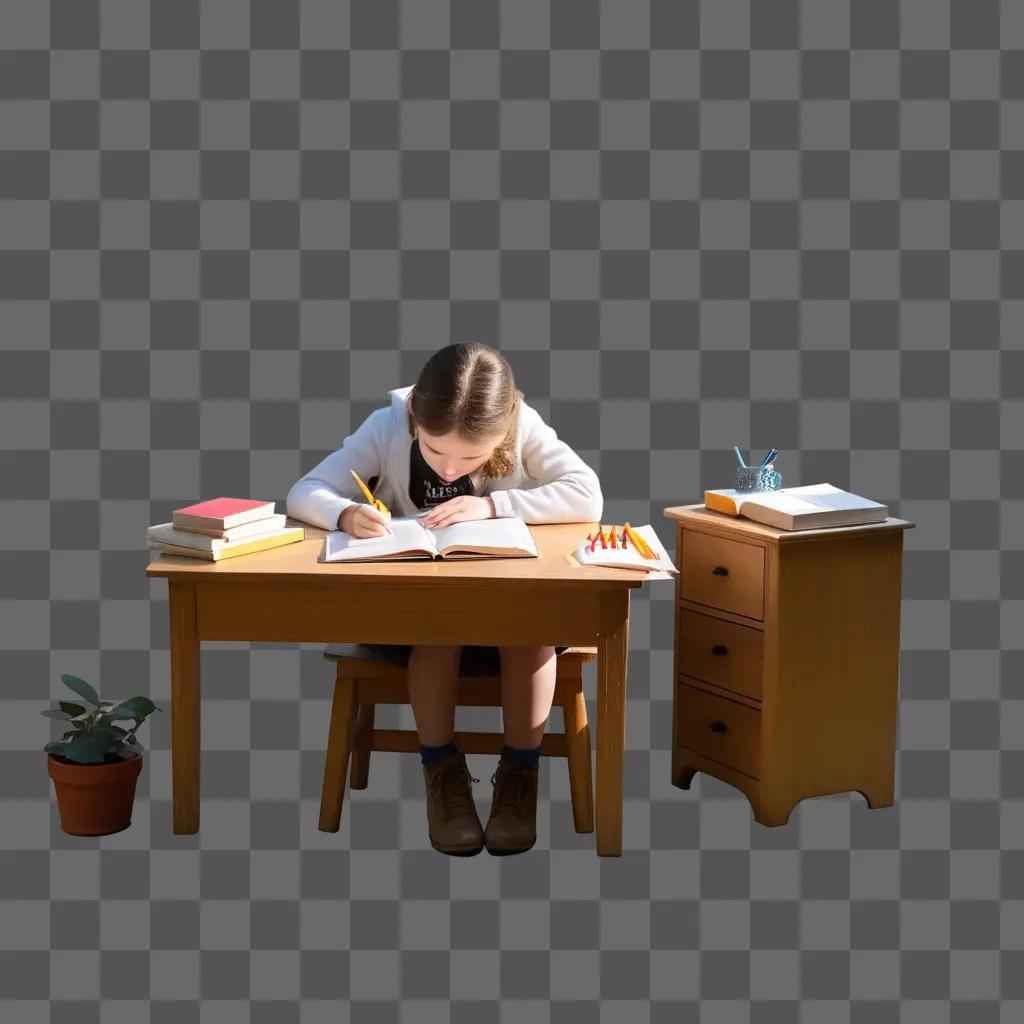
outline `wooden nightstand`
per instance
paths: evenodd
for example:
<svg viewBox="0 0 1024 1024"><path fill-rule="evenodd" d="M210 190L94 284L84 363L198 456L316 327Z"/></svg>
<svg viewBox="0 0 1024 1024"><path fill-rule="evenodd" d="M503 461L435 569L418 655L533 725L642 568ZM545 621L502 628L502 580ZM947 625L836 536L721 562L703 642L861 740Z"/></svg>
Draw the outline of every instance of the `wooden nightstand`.
<svg viewBox="0 0 1024 1024"><path fill-rule="evenodd" d="M893 805L897 713L903 531L915 524L891 517L878 524L787 532L706 509L702 504L666 508L663 513L676 521L675 643L672 748L672 781L687 790L697 770L710 774L744 791L752 806L755 820L764 825L785 825L794 806L805 797L859 790L873 809Z"/></svg>

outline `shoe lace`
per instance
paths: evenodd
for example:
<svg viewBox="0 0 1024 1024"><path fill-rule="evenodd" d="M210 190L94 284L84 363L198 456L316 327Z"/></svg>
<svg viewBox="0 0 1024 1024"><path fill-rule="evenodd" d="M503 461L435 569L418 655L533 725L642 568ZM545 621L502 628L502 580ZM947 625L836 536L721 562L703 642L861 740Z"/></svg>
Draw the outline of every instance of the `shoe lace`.
<svg viewBox="0 0 1024 1024"><path fill-rule="evenodd" d="M463 777L468 778L472 783L481 781L472 776L464 762L454 761L444 765L430 776L428 786L430 792L439 794L444 817L448 820L464 813L476 812L468 787L463 785Z"/></svg>
<svg viewBox="0 0 1024 1024"><path fill-rule="evenodd" d="M532 773L528 766L511 762L500 762L490 781L493 785L498 786L498 776L502 776L500 787L495 797L495 802L507 803L518 810L525 810L529 803Z"/></svg>

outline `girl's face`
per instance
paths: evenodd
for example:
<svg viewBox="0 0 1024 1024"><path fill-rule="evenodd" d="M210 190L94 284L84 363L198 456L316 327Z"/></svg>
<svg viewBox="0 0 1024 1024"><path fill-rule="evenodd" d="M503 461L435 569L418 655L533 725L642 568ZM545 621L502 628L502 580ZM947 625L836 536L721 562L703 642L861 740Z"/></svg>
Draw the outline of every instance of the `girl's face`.
<svg viewBox="0 0 1024 1024"><path fill-rule="evenodd" d="M480 468L490 457L494 448L504 439L504 434L479 444L468 444L455 432L444 435L430 435L417 425L416 434L424 460L445 482L451 482Z"/></svg>

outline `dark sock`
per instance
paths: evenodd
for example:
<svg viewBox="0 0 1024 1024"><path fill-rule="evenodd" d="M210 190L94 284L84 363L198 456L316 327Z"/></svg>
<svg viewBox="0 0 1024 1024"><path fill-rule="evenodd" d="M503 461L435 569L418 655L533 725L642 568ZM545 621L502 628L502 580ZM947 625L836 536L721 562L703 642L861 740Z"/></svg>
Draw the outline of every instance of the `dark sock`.
<svg viewBox="0 0 1024 1024"><path fill-rule="evenodd" d="M541 748L540 744L535 748L514 748L504 744L501 758L507 761L522 763L529 765L535 765L539 763Z"/></svg>
<svg viewBox="0 0 1024 1024"><path fill-rule="evenodd" d="M430 763L438 760L450 754L458 753L458 750L453 741L447 743L439 746L432 746L420 745L421 758L423 763Z"/></svg>

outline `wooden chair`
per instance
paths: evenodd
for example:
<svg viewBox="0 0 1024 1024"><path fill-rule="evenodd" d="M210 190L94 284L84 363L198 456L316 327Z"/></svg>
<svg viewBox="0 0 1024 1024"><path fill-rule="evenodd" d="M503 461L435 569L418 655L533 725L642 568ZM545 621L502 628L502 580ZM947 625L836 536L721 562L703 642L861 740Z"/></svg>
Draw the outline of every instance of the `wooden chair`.
<svg viewBox="0 0 1024 1024"><path fill-rule="evenodd" d="M328 644L323 656L337 664L318 827L323 831L339 831L346 776L351 757L350 782L352 789L366 789L371 751L419 753L419 740L416 730L374 728L376 704L409 704L405 665L392 662L360 644ZM540 754L567 758L575 832L593 833L593 801L590 734L583 691L582 665L596 658L597 647L570 647L557 657L553 705L562 708L563 732L545 731ZM500 671L496 668L460 673L456 705L501 707ZM501 732L455 731L454 741L465 754L500 754L504 746Z"/></svg>

